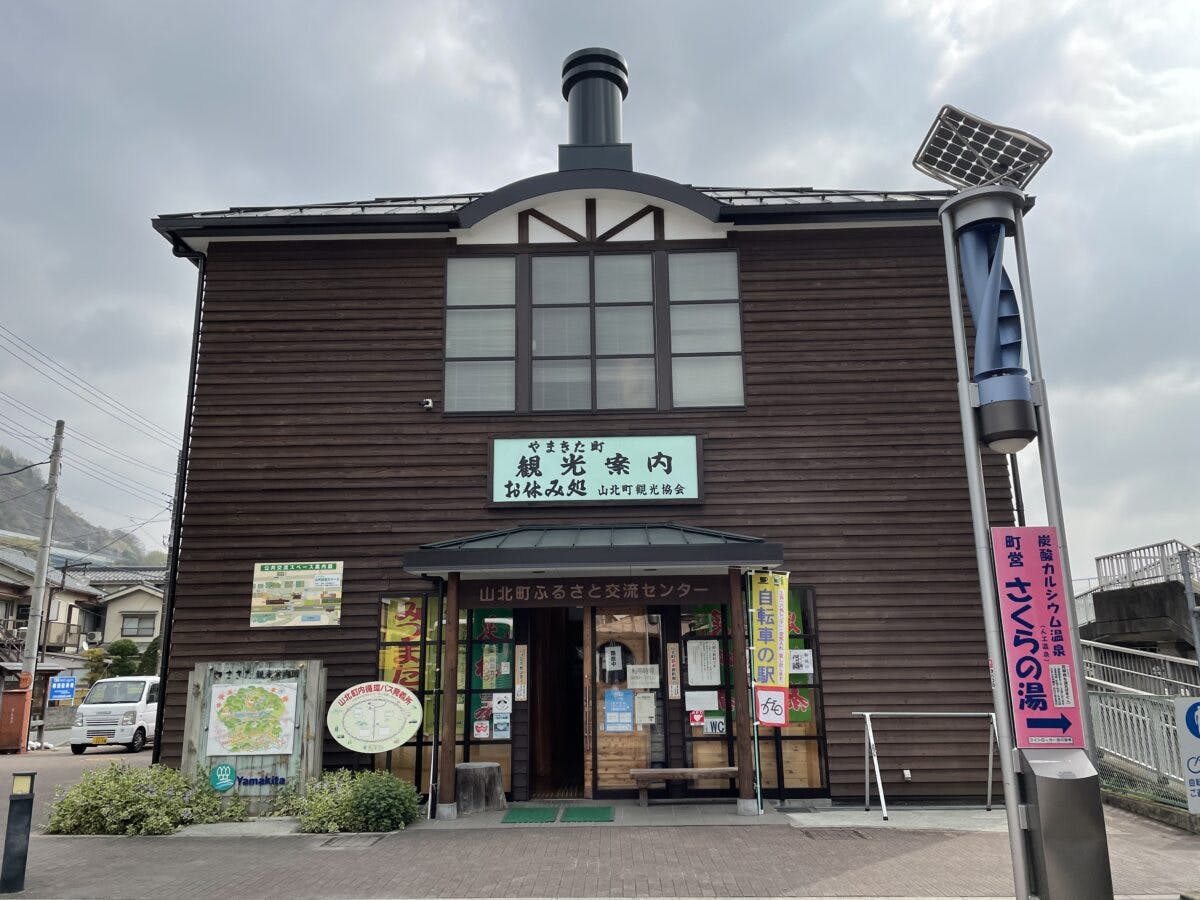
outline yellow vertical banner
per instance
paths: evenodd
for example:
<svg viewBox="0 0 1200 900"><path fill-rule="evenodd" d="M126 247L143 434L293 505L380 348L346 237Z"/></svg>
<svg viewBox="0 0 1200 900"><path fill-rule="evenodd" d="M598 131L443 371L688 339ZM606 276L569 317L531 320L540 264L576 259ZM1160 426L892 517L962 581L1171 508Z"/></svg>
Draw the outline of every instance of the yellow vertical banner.
<svg viewBox="0 0 1200 900"><path fill-rule="evenodd" d="M752 664L751 669L752 680L756 686L788 688L788 572L752 572L751 579L749 626Z"/></svg>

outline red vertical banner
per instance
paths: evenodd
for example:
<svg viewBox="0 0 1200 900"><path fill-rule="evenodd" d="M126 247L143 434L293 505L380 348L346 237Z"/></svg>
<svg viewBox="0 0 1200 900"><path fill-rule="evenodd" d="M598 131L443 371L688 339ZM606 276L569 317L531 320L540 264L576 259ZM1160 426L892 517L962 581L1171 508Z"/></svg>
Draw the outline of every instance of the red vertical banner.
<svg viewBox="0 0 1200 900"><path fill-rule="evenodd" d="M1087 698L1080 695L1077 665L1072 650L1068 605L1072 602L1070 588L1063 578L1057 531L1049 526L991 528L1008 683L1017 747L1027 749L1054 747L1086 748L1079 707Z"/></svg>

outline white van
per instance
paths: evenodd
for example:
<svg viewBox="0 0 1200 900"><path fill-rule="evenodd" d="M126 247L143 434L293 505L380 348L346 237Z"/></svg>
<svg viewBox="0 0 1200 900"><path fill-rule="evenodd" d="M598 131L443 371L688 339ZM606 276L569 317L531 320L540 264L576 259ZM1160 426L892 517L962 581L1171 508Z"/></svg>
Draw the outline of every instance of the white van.
<svg viewBox="0 0 1200 900"><path fill-rule="evenodd" d="M90 746L102 746L112 744L123 744L132 752L139 752L154 738L160 686L158 676L126 676L99 679L90 688L77 713L70 737L71 750L75 754L81 754Z"/></svg>

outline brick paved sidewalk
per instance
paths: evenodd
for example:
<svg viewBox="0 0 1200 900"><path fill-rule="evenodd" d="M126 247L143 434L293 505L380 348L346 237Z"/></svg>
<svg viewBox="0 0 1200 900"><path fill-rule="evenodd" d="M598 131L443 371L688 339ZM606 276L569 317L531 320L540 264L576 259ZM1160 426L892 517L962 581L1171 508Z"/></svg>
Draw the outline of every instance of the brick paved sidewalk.
<svg viewBox="0 0 1200 900"><path fill-rule="evenodd" d="M716 825L668 827L510 827L456 831L417 828L391 835L242 837L80 838L33 836L25 897L198 898L567 897L1010 897L1012 889L1006 835L999 833L909 831L875 828L744 827ZM1109 809L1110 848L1118 894L1174 898L1200 880L1200 839Z"/></svg>

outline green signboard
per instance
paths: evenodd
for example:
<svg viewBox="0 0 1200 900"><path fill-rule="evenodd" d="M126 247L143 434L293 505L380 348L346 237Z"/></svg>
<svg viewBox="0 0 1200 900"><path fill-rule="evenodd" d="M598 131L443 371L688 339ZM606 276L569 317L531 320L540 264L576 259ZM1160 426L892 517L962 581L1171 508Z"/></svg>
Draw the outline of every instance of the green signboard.
<svg viewBox="0 0 1200 900"><path fill-rule="evenodd" d="M605 437L532 437L493 440L491 460L491 501L496 504L563 503L664 503L695 502L702 499L699 437L692 435Z"/></svg>

